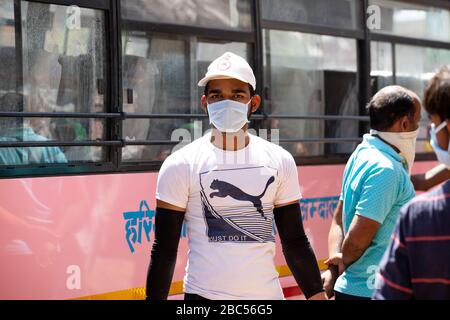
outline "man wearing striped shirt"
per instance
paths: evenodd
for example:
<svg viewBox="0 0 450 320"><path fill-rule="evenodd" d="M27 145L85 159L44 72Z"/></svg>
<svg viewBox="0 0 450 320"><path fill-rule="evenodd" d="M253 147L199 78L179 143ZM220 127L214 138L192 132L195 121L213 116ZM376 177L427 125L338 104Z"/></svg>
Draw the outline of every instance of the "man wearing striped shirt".
<svg viewBox="0 0 450 320"><path fill-rule="evenodd" d="M450 299L450 179L444 184L414 199L404 207L389 246L382 260L378 277L377 288L374 295L374 299L431 299L435 300ZM450 67L444 67L430 80L425 93L425 108L429 115L432 122L431 135L431 143L440 162L450 168Z"/></svg>

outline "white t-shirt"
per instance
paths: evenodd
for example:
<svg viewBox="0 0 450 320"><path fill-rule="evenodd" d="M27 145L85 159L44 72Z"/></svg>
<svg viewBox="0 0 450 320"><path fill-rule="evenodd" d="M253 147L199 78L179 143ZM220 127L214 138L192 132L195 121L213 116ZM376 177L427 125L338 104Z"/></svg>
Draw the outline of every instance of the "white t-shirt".
<svg viewBox="0 0 450 320"><path fill-rule="evenodd" d="M159 172L155 198L182 208L186 208L185 219L189 243L189 253L184 282L184 292L200 295L208 299L266 299L271 300L284 299L274 261L275 250L273 206L288 203L301 198L296 165L292 155L281 147L254 135L250 135L250 143L244 148L237 151L226 151L216 147L210 141L211 133L209 133L171 154L164 162Z"/></svg>

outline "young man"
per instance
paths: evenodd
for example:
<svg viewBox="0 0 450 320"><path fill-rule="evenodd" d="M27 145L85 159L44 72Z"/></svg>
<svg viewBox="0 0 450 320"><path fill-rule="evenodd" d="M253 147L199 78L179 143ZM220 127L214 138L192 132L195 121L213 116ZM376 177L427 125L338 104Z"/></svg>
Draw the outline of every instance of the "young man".
<svg viewBox="0 0 450 320"><path fill-rule="evenodd" d="M415 193L409 175L415 157L415 144L418 133L418 125L421 115L421 106L419 98L410 91L398 86L390 86L379 91L368 104L371 129L370 134L364 135L364 139L351 156L345 168L340 202L336 211L341 213L334 216L329 236L329 250L330 258L327 262L332 269L323 275L325 287L329 296L335 277L342 272L334 285L334 294L337 300L360 299L370 299L373 293L375 274L383 254L388 244L401 207L414 197Z"/></svg>
<svg viewBox="0 0 450 320"><path fill-rule="evenodd" d="M382 260L378 279L379 281L374 297L376 299L417 299L450 300L450 179L444 184L430 192L417 197L403 208L389 247ZM426 88L424 104L432 122L431 137L431 143L437 155L438 159L446 168L450 168L450 67L443 67L431 80Z"/></svg>
<svg viewBox="0 0 450 320"><path fill-rule="evenodd" d="M273 229L273 219L276 224L287 263L307 299L325 299L317 262L303 229L299 203L300 195L296 165L292 156L280 147L248 133L248 117L259 108L261 98L255 94L256 82L252 69L244 59L228 51L211 63L204 78L199 82L199 86L205 86L205 94L201 98L201 104L204 111L208 113L212 128L211 132L170 155L163 164L158 176L156 197L157 199L155 241L153 246L147 280L147 299L166 299L172 279L183 220L186 222L190 249L184 282L185 300L214 299L284 299L274 262L275 244Z"/></svg>

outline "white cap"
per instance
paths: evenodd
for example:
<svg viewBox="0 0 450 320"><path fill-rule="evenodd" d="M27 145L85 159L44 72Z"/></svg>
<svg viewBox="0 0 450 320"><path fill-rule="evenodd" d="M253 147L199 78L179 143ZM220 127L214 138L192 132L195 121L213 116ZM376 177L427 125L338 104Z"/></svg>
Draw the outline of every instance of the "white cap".
<svg viewBox="0 0 450 320"><path fill-rule="evenodd" d="M212 62L208 67L207 74L206 72L205 77L198 82L198 86L205 86L210 81L216 79L236 79L249 84L256 90L256 80L252 69L248 63L245 59L231 52L227 52Z"/></svg>

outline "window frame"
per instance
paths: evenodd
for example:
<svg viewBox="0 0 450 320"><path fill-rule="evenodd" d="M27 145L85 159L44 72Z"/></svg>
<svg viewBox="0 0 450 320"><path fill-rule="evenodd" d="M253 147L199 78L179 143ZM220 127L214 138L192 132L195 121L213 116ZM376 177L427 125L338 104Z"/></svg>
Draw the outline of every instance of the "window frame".
<svg viewBox="0 0 450 320"><path fill-rule="evenodd" d="M14 142L0 142L0 145L12 147L43 146L102 146L107 148L106 153L106 161L98 162L79 162L60 164L36 164L16 166L8 165L0 167L0 178L44 176L55 175L90 173L101 173L115 171L117 167L114 160L117 153L116 148L123 143L117 139L116 129L116 123L122 116L117 108L116 98L118 89L116 81L118 77L117 58L114 52L118 47L117 42L115 21L114 16L116 13L115 1L101 0L26 0L32 2L67 6L74 5L87 9L100 10L104 12L105 48L105 76L107 80L105 82L104 103L106 108L105 112L98 113L78 112L0 112L0 117L42 118L104 119L106 124L105 129L105 140L64 141ZM13 0L15 11L22 0ZM23 69L21 60L19 58L19 69ZM15 37L22 37L21 31ZM113 50L106 50L109 48Z"/></svg>
<svg viewBox="0 0 450 320"><path fill-rule="evenodd" d="M106 111L102 113L19 113L10 113L0 112L0 115L26 117L43 117L103 118L107 122L105 141L79 142L75 141L47 142L48 145L66 146L71 145L104 145L107 149L107 157L108 161L104 162L7 166L0 167L0 178L50 176L138 172L154 172L160 169L162 161L143 161L124 162L121 158L122 148L128 145L149 145L167 143L158 140L126 141L122 138L122 124L125 119L152 118L185 118L198 119L205 118L206 114L128 114L122 111L122 32L125 25L152 32L191 36L197 36L202 39L237 41L248 43L258 84L256 93L264 97L263 42L263 29L272 29L348 38L355 39L357 50L357 81L359 108L359 114L351 118L359 123L360 137L355 137L354 141L361 140L364 124L368 122L368 118L365 114L365 106L371 95L370 81L371 63L370 47L371 41L379 41L445 49L450 49L450 43L424 39L417 39L381 34L371 33L365 26L367 14L366 9L370 0L361 0L357 14L362 17L360 30L354 30L299 23L273 21L262 18L260 0L251 0L252 31L243 31L212 29L203 27L147 22L133 22L121 19L121 0L27 0L31 2L39 2L58 5L76 5L86 8L103 10L105 14L105 41L107 54L105 61L109 67L106 71L107 82L105 96ZM318 165L345 164L349 155L325 155L320 156L294 157L298 165ZM443 0L396 0L402 2L441 7L450 10L450 3ZM284 138L279 141L328 143L345 142L346 138L342 140L334 138L306 139ZM260 120L283 117L286 115L267 115L264 111L264 98L259 112L251 117L255 122L255 129L260 128ZM343 120L349 117L343 116L315 115L311 116L298 115L286 117L293 120L302 118L319 120L334 121L336 117ZM416 161L436 160L435 154L417 154ZM29 146L35 143L23 143ZM40 145L47 145L44 141ZM395 61L395 51L393 57Z"/></svg>
<svg viewBox="0 0 450 320"><path fill-rule="evenodd" d="M367 0L362 0L356 9L360 12L355 12L364 18L360 22L360 29L353 30L342 28L306 24L302 23L284 22L269 20L262 20L262 28L272 30L291 31L319 35L347 38L356 41L356 59L357 57L356 70L357 94L360 107L357 116L339 116L319 115L311 116L309 119L335 121L335 118L342 120L353 120L358 121L358 127L359 137L347 138L340 139L343 142L358 142L362 141L363 128L365 123L369 121L368 116L364 116L365 112L364 107L370 96L370 52L364 49L367 45L367 29L364 25L366 14ZM318 156L294 156L295 160L298 165L311 164L345 164L351 154L325 154ZM315 140L316 143L334 143L337 138L323 138ZM310 139L290 139L294 142L306 142ZM290 118L294 119L296 117L292 116Z"/></svg>
<svg viewBox="0 0 450 320"><path fill-rule="evenodd" d="M416 47L438 49L443 49L450 50L450 42L417 38L413 38L401 36L371 32L366 27L367 33L367 40L369 44L369 60L370 58L370 44L372 41L377 42L383 42L387 43L391 46L392 60L393 82L396 83L396 76L397 72L396 63L396 45L407 45ZM450 10L450 2L441 0L394 0L394 1L426 6L427 7L436 7L448 10ZM415 161L436 161L437 159L434 153L416 153ZM429 140L421 138L417 141L427 141ZM369 0L363 0L368 3L369 3ZM369 70L369 77L370 75L370 68Z"/></svg>
<svg viewBox="0 0 450 320"><path fill-rule="evenodd" d="M202 40L221 40L246 43L250 48L250 55L253 59L250 63L254 62L254 69L259 71L257 47L257 18L259 14L259 0L250 0L250 5L252 20L252 30L248 31L240 31L192 26L152 22L131 22L125 19L119 19L123 28L120 28L119 33L123 31L126 26L135 27L130 30L144 31L150 33L184 36L195 36ZM137 113L126 113L122 111L124 119L180 119L187 118L195 120L208 118L206 114L175 114L167 113L159 114ZM119 172L159 171L163 161L148 161L140 160L123 162L121 158L118 167ZM124 141L122 138L123 146L142 145L166 145L171 144L176 145L180 141L160 140L146 140ZM119 93L120 97L120 101L119 105L122 109L122 88ZM257 77L259 72L255 72L256 81L262 81ZM260 94L260 88L258 85L255 93ZM123 121L120 124L120 132L122 132L122 127ZM121 45L119 53L121 55L123 51Z"/></svg>

